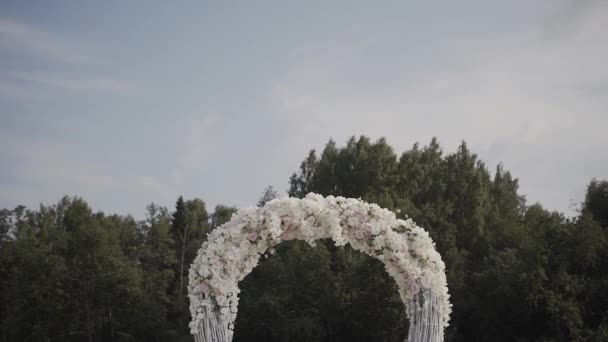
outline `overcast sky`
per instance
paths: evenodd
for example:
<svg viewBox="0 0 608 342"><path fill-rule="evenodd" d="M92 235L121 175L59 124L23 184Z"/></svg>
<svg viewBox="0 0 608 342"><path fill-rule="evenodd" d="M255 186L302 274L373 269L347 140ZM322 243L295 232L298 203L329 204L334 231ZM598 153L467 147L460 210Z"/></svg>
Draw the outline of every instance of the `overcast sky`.
<svg viewBox="0 0 608 342"><path fill-rule="evenodd" d="M266 184L285 192L289 177L311 148L321 149L330 137L343 146L349 136L364 134L376 139L385 136L399 154L418 141L425 144L436 135L446 152L453 152L464 139L492 171L499 161L518 178L529 203L540 202L547 208L573 214L571 203L582 201L586 185L592 177L608 178L608 1L531 0L519 1L253 1L208 3L201 1L1 1L0 8L0 206L52 204L65 194L83 196L95 209L142 217L146 203L154 202L172 207L177 195L203 198L210 207L218 203L246 206L255 203Z"/></svg>

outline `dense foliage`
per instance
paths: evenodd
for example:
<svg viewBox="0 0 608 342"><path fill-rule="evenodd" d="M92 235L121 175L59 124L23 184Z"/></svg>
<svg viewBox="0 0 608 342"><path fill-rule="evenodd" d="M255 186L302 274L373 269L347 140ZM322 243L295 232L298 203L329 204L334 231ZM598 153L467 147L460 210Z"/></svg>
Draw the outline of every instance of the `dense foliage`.
<svg viewBox="0 0 608 342"><path fill-rule="evenodd" d="M361 198L407 215L429 231L446 263L453 308L451 325L446 332L446 341L608 341L608 181L591 180L578 217L571 218L543 209L539 204L527 205L515 178L500 165L492 173L463 143L454 154L444 154L436 140L423 147L417 145L398 156L383 139L373 142L363 137L351 139L343 148L330 141L319 156L312 150L290 180L290 195L300 197L309 192ZM210 215L202 199L178 199L174 211L154 204L148 205L146 219L140 222L128 217L94 212L83 199L65 197L56 204L33 209L22 207L0 210L0 341L190 341L187 326L189 316L185 286L189 264L208 232L228 220L236 208L218 205ZM312 248L301 242L293 241L280 244L275 255L263 261L243 282L234 341L402 341L407 331L405 315L395 287L380 263L349 248L337 248L327 241ZM259 205L277 195L273 189L265 189Z"/></svg>

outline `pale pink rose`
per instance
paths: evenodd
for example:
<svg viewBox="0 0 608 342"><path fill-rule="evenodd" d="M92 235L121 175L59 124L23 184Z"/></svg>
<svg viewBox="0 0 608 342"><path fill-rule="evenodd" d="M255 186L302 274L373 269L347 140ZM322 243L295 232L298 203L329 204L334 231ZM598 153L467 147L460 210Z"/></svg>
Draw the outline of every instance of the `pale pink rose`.
<svg viewBox="0 0 608 342"><path fill-rule="evenodd" d="M209 290L210 289L208 284L207 281L204 281L197 286L198 291L202 292L203 293L208 294Z"/></svg>
<svg viewBox="0 0 608 342"><path fill-rule="evenodd" d="M280 237L283 241L287 241L292 240L295 238L295 232L294 230L288 229L282 233Z"/></svg>
<svg viewBox="0 0 608 342"><path fill-rule="evenodd" d="M416 294L419 292L419 288L418 285L415 280L411 280L409 284L409 289L411 293L415 295Z"/></svg>
<svg viewBox="0 0 608 342"><path fill-rule="evenodd" d="M254 232L252 233L251 233L247 235L247 239L252 242L255 242L257 240L258 236L258 234Z"/></svg>
<svg viewBox="0 0 608 342"><path fill-rule="evenodd" d="M360 240L364 239L365 235L363 231L359 230L356 230L354 235L356 236L354 237Z"/></svg>

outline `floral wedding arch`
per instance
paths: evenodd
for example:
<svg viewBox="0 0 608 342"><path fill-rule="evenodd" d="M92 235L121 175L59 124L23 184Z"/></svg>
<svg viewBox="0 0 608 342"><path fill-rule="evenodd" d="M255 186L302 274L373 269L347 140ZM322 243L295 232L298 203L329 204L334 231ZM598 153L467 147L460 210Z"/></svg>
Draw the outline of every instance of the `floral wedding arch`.
<svg viewBox="0 0 608 342"><path fill-rule="evenodd" d="M353 249L360 251L383 262L386 270L395 280L409 320L408 342L443 342L443 333L448 324L451 308L445 274L445 266L428 233L410 220L397 219L393 212L356 199L330 196L326 197L310 193L303 199L287 198L272 200L262 207L239 210L230 221L212 231L191 266L189 274L189 296L192 319L190 329L197 342L228 342L232 340L238 304L239 282L254 269L262 255L281 242L294 239L303 240L314 246L317 239L331 238L339 246L350 244Z"/></svg>

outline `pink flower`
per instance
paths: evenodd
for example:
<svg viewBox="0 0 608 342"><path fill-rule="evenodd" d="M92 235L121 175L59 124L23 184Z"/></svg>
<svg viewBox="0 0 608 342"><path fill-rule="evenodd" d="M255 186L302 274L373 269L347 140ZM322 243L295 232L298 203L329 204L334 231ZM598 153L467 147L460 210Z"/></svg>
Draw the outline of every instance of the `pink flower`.
<svg viewBox="0 0 608 342"><path fill-rule="evenodd" d="M411 280L409 284L409 289L412 294L415 295L419 292L419 287L415 280Z"/></svg>
<svg viewBox="0 0 608 342"><path fill-rule="evenodd" d="M202 282L197 286L197 290L203 293L208 294L209 290L210 289L208 284L206 280Z"/></svg>
<svg viewBox="0 0 608 342"><path fill-rule="evenodd" d="M291 229L287 229L289 230L285 230L281 235L280 238L285 241L293 240L295 237L295 231Z"/></svg>
<svg viewBox="0 0 608 342"><path fill-rule="evenodd" d="M258 234L254 232L252 233L251 233L247 235L247 239L252 242L255 242L257 240L258 236Z"/></svg>

